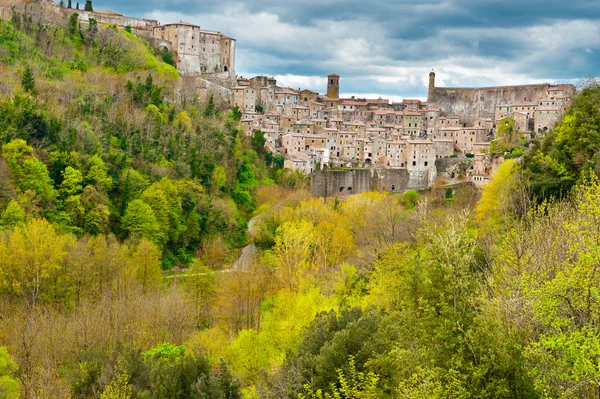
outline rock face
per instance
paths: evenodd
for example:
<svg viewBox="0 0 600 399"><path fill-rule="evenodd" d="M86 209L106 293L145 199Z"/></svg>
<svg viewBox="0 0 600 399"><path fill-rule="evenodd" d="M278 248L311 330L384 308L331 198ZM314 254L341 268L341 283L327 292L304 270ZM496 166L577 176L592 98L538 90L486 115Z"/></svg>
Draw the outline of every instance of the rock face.
<svg viewBox="0 0 600 399"><path fill-rule="evenodd" d="M462 122L467 123L472 123L476 120L482 118L490 118L494 119L496 107L502 104L513 104L521 102L534 101L547 96L549 84L536 84L534 85L512 86L507 86L483 88L452 88L430 87L428 97L428 105L431 107L439 107L445 114L459 117Z"/></svg>

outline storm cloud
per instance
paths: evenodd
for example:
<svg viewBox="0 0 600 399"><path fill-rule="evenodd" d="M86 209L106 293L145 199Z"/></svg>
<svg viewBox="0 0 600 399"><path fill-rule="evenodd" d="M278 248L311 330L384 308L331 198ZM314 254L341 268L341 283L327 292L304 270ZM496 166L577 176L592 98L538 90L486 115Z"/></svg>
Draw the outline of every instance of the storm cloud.
<svg viewBox="0 0 600 399"><path fill-rule="evenodd" d="M208 29L217 30L237 39L236 73L248 77L260 74L275 76L281 85L325 91L327 73L341 74L341 95L380 96L393 99L426 97L428 72L435 69L437 86L482 86L547 82L572 82L597 74L600 68L600 2L596 0L565 1L561 0L456 0L452 1L412 0L287 0L212 1L184 0L132 0L125 2L113 0L94 0L95 8L113 10L127 15L156 19L163 23L184 20Z"/></svg>

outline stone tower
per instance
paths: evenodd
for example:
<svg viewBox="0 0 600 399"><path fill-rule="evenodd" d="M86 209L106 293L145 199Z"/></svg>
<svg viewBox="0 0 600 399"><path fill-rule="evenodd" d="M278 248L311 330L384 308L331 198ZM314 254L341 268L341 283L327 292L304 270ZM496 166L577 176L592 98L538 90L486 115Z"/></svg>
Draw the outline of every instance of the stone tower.
<svg viewBox="0 0 600 399"><path fill-rule="evenodd" d="M432 70L429 74L429 88L434 88L435 86L435 72Z"/></svg>
<svg viewBox="0 0 600 399"><path fill-rule="evenodd" d="M328 75L327 97L337 99L339 99L339 75L335 74Z"/></svg>
<svg viewBox="0 0 600 399"><path fill-rule="evenodd" d="M432 89L436 88L435 87L435 73L433 70L429 73L429 77L428 96L428 101L432 100L431 99Z"/></svg>

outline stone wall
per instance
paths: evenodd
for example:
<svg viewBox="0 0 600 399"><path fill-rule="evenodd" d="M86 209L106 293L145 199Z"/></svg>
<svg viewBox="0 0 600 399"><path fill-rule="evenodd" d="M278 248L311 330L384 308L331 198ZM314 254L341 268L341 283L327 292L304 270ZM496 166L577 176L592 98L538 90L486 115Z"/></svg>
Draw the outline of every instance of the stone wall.
<svg viewBox="0 0 600 399"><path fill-rule="evenodd" d="M67 16L75 12L77 12L79 16L79 22L87 23L91 17L101 24L108 24L123 27L129 26L139 34L140 33L148 36L152 33L152 29L156 26L158 26L158 21L152 20L142 19L124 16L120 14L110 12L106 13L94 12L90 12L82 10L69 9L65 8L61 9Z"/></svg>
<svg viewBox="0 0 600 399"><path fill-rule="evenodd" d="M393 169L382 168L378 169L355 169L347 171L339 171L333 170L313 172L311 179L311 191L313 196L318 197L328 197L345 196L370 191L377 190L393 192L403 192L409 189L423 189L431 186L435 172L434 168L424 171L409 171L406 169Z"/></svg>
<svg viewBox="0 0 600 399"><path fill-rule="evenodd" d="M371 190L371 172L367 169L355 169L348 171L320 171L313 174L311 180L311 187L312 195L316 197L330 197L343 196L365 192Z"/></svg>
<svg viewBox="0 0 600 399"><path fill-rule="evenodd" d="M231 107L233 100L233 92L229 89L197 76L184 76L179 82L177 90L178 92L179 101L184 102L190 99L190 96L193 96L203 103L207 103L212 93L214 97L215 104L222 109Z"/></svg>
<svg viewBox="0 0 600 399"><path fill-rule="evenodd" d="M432 107L439 107L444 114L456 116L460 118L462 123L471 123L480 118L494 118L495 109L497 105L504 104L512 104L527 101L535 101L546 96L549 84L537 84L535 85L511 86L480 88L445 88L433 87L429 88L428 101L428 105Z"/></svg>
<svg viewBox="0 0 600 399"><path fill-rule="evenodd" d="M392 192L403 192L409 187L410 183L410 173L405 169L382 169L378 174L378 187L380 190Z"/></svg>

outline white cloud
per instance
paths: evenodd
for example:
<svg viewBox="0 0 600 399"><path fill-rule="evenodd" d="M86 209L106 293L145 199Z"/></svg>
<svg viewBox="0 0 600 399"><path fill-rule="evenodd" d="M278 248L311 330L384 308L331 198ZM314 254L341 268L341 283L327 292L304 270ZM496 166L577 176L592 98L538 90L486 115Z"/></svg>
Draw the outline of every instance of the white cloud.
<svg viewBox="0 0 600 399"><path fill-rule="evenodd" d="M407 37L393 37L388 25L363 17L354 16L343 20L316 19L305 25L283 20L273 11L250 11L249 7L241 3L225 3L218 13L210 13L189 15L173 12L153 11L144 16L166 22L184 20L208 29L218 30L237 39L236 71L248 77L249 73L275 75L280 85L313 89L322 92L326 89L326 73L342 74L341 92L369 93L378 92L385 97L426 94L429 70L436 70L436 86L456 87L525 84L554 80L551 73L559 68L585 70L588 60L586 55L600 47L600 28L596 21L583 19L570 21L544 20L544 24L528 27L501 26L497 27L431 26L425 34ZM444 10L452 16L462 12L455 1L445 1L438 4L424 4L410 7L411 13L426 12L441 16ZM324 76L315 76L315 71L322 71Z"/></svg>

